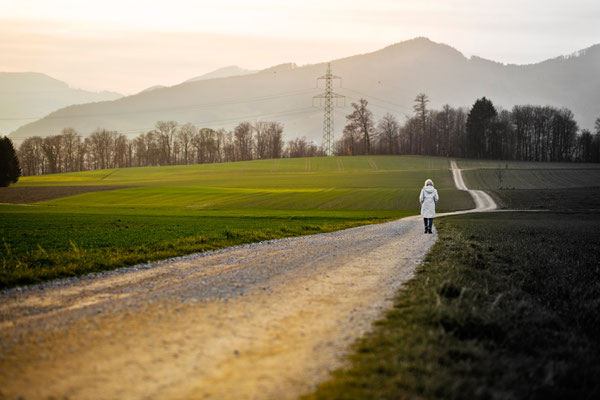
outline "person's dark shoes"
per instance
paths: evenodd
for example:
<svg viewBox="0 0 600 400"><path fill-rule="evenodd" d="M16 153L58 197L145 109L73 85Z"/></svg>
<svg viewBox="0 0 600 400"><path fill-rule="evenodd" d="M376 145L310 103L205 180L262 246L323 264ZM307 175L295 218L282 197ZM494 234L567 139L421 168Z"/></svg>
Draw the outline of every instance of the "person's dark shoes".
<svg viewBox="0 0 600 400"><path fill-rule="evenodd" d="M427 234L429 230L428 229L426 226L425 231L424 233Z"/></svg>
<svg viewBox="0 0 600 400"><path fill-rule="evenodd" d="M433 233L431 228L430 230L429 228L428 233L431 234Z"/></svg>

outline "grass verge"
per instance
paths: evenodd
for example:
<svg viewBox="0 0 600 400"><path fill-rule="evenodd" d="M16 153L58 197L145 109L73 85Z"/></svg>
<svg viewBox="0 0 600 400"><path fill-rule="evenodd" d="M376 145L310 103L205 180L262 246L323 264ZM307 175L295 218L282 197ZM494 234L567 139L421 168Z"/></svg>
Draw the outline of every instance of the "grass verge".
<svg viewBox="0 0 600 400"><path fill-rule="evenodd" d="M304 399L384 399L419 398L535 399L600 398L600 268L600 213L498 213L449 217L437 222L440 238L414 277L400 292L393 308L384 319L376 323L372 332L356 343L349 368L336 371L331 379Z"/></svg>

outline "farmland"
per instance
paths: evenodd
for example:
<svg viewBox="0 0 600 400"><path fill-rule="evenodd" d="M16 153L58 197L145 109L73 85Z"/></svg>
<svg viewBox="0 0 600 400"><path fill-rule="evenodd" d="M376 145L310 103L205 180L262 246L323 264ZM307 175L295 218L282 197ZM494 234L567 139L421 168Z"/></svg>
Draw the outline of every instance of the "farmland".
<svg viewBox="0 0 600 400"><path fill-rule="evenodd" d="M472 170L463 171L468 187L487 190L506 208L535 209L540 212L502 212L445 217L436 222L440 237L412 280L398 293L394 309L376 323L373 331L355 344L349 368L336 371L332 378L306 399L414 398L524 398L537 399L558 398L597 398L600 392L597 380L600 350L598 308L600 297L599 275L600 171L597 165L516 163L502 163L504 189L499 188L497 180L498 162L460 161L458 166Z"/></svg>
<svg viewBox="0 0 600 400"><path fill-rule="evenodd" d="M148 261L257 241L329 231L391 219L418 213L417 194L425 178L433 178L442 199L440 210L471 209L472 203L468 195L455 189L450 173L448 160L443 158L380 156L375 157L345 157L269 160L203 165L133 168L38 176L22 178L14 189L27 188L44 192L52 188L53 198L26 205L0 205L0 236L5 244L0 248L1 286L6 287L116 268ZM68 194L76 187L111 188L116 190L90 191L67 197L57 197L55 188L63 186Z"/></svg>
<svg viewBox="0 0 600 400"><path fill-rule="evenodd" d="M462 160L457 163L460 168L465 169L463 175L469 188L481 190L501 190L505 191L514 190L543 189L541 190L563 189L600 186L600 164L560 163L509 162L501 161L484 161Z"/></svg>
<svg viewBox="0 0 600 400"><path fill-rule="evenodd" d="M469 188L484 190L491 194L502 208L513 209L579 210L598 209L598 199L600 195L600 164L550 163L481 161L463 160L458 163L459 167L467 169L462 173Z"/></svg>

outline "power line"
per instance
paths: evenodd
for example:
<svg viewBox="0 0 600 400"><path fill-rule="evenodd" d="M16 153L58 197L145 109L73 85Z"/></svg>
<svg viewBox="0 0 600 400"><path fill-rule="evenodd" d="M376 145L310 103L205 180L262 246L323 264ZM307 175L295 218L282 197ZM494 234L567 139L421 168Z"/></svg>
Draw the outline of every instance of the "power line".
<svg viewBox="0 0 600 400"><path fill-rule="evenodd" d="M343 90L347 90L358 94L362 96L366 97L390 104L397 107L412 111L412 108L408 107L409 106L402 105L386 100L370 95L361 92L345 87L344 86Z"/></svg>
<svg viewBox="0 0 600 400"><path fill-rule="evenodd" d="M273 117L290 116L300 114L313 113L317 111L312 107L303 107L305 108L294 109L269 113L265 113L240 116L229 118L198 121L191 121L187 122L198 126L207 127L207 125L224 124L245 120L252 119L272 118ZM128 136L145 132L155 129L155 125L151 127L121 129L117 129L116 131L125 135ZM11 136L11 138L16 139L26 138L30 136Z"/></svg>
<svg viewBox="0 0 600 400"><path fill-rule="evenodd" d="M371 112L375 118L382 119L385 117L378 113L376 113L371 111ZM345 117L347 116L345 111L341 109L337 109L334 111L338 112ZM345 107L343 108L348 108L346 107Z"/></svg>
<svg viewBox="0 0 600 400"><path fill-rule="evenodd" d="M81 118L102 116L119 115L140 114L161 111L183 110L206 107L207 108L224 105L229 105L272 100L281 98L297 96L314 92L315 88L313 88L275 94L271 95L257 96L250 97L237 100L233 99L219 102L215 102L203 103L185 106L161 107L157 108L132 111L126 111L105 113L83 114L74 114L62 116L58 115L54 116L50 115L43 117L4 118L0 118L0 121L21 120L52 119L58 119Z"/></svg>
<svg viewBox="0 0 600 400"><path fill-rule="evenodd" d="M122 115L154 112L158 111L179 110L198 108L208 108L225 105L230 105L272 100L281 98L298 96L312 92L317 88L299 90L259 96L255 96L238 99L233 99L217 102L209 102L186 106L163 107L133 111L127 111L110 113L84 114L65 116L47 116L46 119L64 119L82 117L94 117L110 115ZM323 146L327 154L331 154L334 139L333 120L333 111L343 112L338 109L334 110L333 99L346 97L332 91L332 80L342 78L332 75L329 63L326 75L317 78L326 80L326 91L312 98L315 99L324 99ZM294 109L269 113L247 115L236 117L189 122L200 126L204 125L225 124L247 119L268 118L310 113L315 108L309 108ZM350 88L341 88L347 91L353 92L370 99L374 99L375 103L383 102L401 108L408 109L408 107L361 92ZM154 129L154 127L146 127L144 128L133 128L118 130L118 132L128 135ZM397 113L401 113L397 110L380 104L375 104L375 107L384 109ZM0 118L0 120L16 120L35 119L35 117L25 118ZM14 136L15 140L26 137ZM360 100L349 95L349 99ZM382 118L379 114L374 113L375 117ZM341 108L349 108L344 104Z"/></svg>
<svg viewBox="0 0 600 400"><path fill-rule="evenodd" d="M194 121L188 122L195 125L202 126L234 122L242 120L254 119L261 118L266 118L282 116L286 116L307 113L311 112L315 112L314 108L310 107L305 107L305 108L286 110L288 111L282 111L271 113L265 113L249 115L233 117L232 118L198 121ZM135 129L130 129L128 130L123 130L118 132L132 131ZM154 129L154 127L150 128L146 128L146 130Z"/></svg>

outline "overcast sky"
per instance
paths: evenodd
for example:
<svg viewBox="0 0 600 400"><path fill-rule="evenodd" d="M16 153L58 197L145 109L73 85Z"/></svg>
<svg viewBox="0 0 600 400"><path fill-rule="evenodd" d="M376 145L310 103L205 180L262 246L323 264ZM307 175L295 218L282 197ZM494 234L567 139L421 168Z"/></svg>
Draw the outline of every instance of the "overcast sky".
<svg viewBox="0 0 600 400"><path fill-rule="evenodd" d="M337 1L315 0L216 0L209 1L159 0L105 0L101 1L41 0L0 0L0 71L29 71L42 72L80 88L91 90L108 90L131 94L156 84L171 85L227 65L237 65L249 69L259 69L286 62L301 64L314 63L376 50L391 44L420 36L451 45L467 56L475 55L506 63L526 64L574 52L600 42L600 0L559 1L555 0L403 0Z"/></svg>

